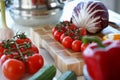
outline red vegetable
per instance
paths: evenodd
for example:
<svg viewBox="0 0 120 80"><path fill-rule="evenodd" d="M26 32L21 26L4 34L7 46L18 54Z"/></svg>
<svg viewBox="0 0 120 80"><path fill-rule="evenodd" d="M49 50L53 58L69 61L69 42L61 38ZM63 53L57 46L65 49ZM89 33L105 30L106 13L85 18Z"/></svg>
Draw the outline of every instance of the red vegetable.
<svg viewBox="0 0 120 80"><path fill-rule="evenodd" d="M86 30L90 33L95 33L100 31L104 28L108 26L108 22L109 18L108 20L109 16L108 11L105 5L102 3L98 1L95 1L91 0L93 1L88 1L88 2L85 0L83 1L82 1L76 6L75 7L73 10L72 17L71 19L74 24L78 27L82 27L87 29Z"/></svg>
<svg viewBox="0 0 120 80"><path fill-rule="evenodd" d="M15 59L9 59L5 61L2 66L2 69L4 76L10 80L20 80L25 73L25 66L23 62L19 60Z"/></svg>
<svg viewBox="0 0 120 80"><path fill-rule="evenodd" d="M62 41L62 45L66 48L71 48L71 47L73 40L70 36L65 36L67 37L64 37Z"/></svg>
<svg viewBox="0 0 120 80"><path fill-rule="evenodd" d="M0 43L0 59L1 57L4 53L4 48L2 47L2 43Z"/></svg>
<svg viewBox="0 0 120 80"><path fill-rule="evenodd" d="M92 78L94 80L120 80L120 61L119 63L120 59L120 41L104 41L102 44L101 40L100 40L96 38L92 38L84 37L83 40L83 42L88 43L86 42L93 41L97 42L97 44L95 43L89 44L89 46L84 50L83 55L85 62L87 66L87 69L89 74Z"/></svg>
<svg viewBox="0 0 120 80"><path fill-rule="evenodd" d="M89 44L82 43L81 46L81 51L83 52Z"/></svg>
<svg viewBox="0 0 120 80"><path fill-rule="evenodd" d="M74 40L72 43L72 50L76 52L77 52L81 51L81 47L82 41L78 40Z"/></svg>
<svg viewBox="0 0 120 80"><path fill-rule="evenodd" d="M17 38L16 40L17 44L21 44L31 42L31 40L23 33L19 34L16 34Z"/></svg>
<svg viewBox="0 0 120 80"><path fill-rule="evenodd" d="M0 53L1 53L0 58L1 56L0 60L0 64L2 67L2 69L4 76L10 80L21 80L24 74L27 73L33 74L39 70L40 69L41 69L44 64L44 60L42 56L42 55L39 54L39 50L31 41L27 36L26 38L26 34L25 36L23 32L22 34L18 34L16 35L11 39L6 40L2 41L2 43L0 45L0 50L1 48Z"/></svg>
<svg viewBox="0 0 120 80"><path fill-rule="evenodd" d="M60 36L64 33L62 32L57 30L53 33L55 34L53 35L55 40L60 41Z"/></svg>
<svg viewBox="0 0 120 80"><path fill-rule="evenodd" d="M0 63L1 67L3 63L8 59L13 58L13 56L11 55L5 55L5 54L1 56L0 61Z"/></svg>
<svg viewBox="0 0 120 80"><path fill-rule="evenodd" d="M28 69L28 73L32 74L36 73L39 69L43 67L44 63L44 60L42 56L38 54L34 54L34 55L28 57L27 61L26 62L27 67Z"/></svg>

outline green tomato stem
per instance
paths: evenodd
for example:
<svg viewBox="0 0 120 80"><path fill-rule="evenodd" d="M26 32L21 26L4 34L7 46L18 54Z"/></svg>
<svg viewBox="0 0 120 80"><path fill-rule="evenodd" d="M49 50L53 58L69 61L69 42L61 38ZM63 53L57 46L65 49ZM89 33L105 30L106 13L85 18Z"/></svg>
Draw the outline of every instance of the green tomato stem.
<svg viewBox="0 0 120 80"><path fill-rule="evenodd" d="M87 44L91 42L96 42L97 43L99 47L104 48L106 46L104 45L103 45L101 40L100 39L96 37L92 37L84 36L82 39L83 43Z"/></svg>
<svg viewBox="0 0 120 80"><path fill-rule="evenodd" d="M19 53L22 60L25 61L24 55L22 53L20 49L18 44L15 42L16 47Z"/></svg>

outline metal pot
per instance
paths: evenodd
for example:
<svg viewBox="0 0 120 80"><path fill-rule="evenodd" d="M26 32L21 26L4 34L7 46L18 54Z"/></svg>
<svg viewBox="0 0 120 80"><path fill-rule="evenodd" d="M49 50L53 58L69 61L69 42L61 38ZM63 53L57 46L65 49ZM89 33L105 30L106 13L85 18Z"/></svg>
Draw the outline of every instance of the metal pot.
<svg viewBox="0 0 120 80"><path fill-rule="evenodd" d="M59 20L62 14L62 12L64 4L63 5L64 1L60 0L6 0L6 2L10 2L11 4L9 6L9 11L11 16L15 22L21 25L30 26L45 25L52 24L56 24Z"/></svg>

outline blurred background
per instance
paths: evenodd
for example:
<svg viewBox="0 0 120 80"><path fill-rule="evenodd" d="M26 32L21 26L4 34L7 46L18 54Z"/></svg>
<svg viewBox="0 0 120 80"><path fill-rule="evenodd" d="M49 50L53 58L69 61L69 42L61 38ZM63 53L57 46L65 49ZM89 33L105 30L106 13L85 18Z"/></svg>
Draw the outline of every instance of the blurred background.
<svg viewBox="0 0 120 80"><path fill-rule="evenodd" d="M106 7L120 14L120 0L98 0L102 2L106 5Z"/></svg>

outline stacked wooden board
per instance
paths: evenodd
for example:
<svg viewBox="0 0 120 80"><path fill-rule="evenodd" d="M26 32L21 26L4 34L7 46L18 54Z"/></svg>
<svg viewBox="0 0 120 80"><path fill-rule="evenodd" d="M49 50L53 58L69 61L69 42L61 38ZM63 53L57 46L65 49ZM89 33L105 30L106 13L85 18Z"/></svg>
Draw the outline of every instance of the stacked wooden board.
<svg viewBox="0 0 120 80"><path fill-rule="evenodd" d="M58 67L61 72L65 72L67 70L72 70L78 75L83 75L83 68L84 62L82 57L82 53L80 52L74 52L70 49L66 49L60 44L62 43L60 43L55 40L54 39L51 33L52 27L54 26L43 26L45 27L40 27L32 28L30 32L31 34L31 38L35 44L39 47L41 47L47 50L49 53L53 58L57 67Z"/></svg>
<svg viewBox="0 0 120 80"><path fill-rule="evenodd" d="M52 35L52 28L55 26L39 26L41 27L37 27L31 28L30 34L31 36L31 38L38 47L41 47L47 50L53 58L57 67L59 68L61 72L65 72L67 70L72 70L78 75L83 75L83 69L84 61L82 57L82 53L80 52L75 52L70 49L65 49L62 45L62 44L55 40L54 39ZM119 32L120 27L116 25L113 23L109 23L110 26L107 27L100 33L93 35L88 35L91 36L96 36L100 38L101 38L105 35L106 35L110 33L114 33Z"/></svg>

